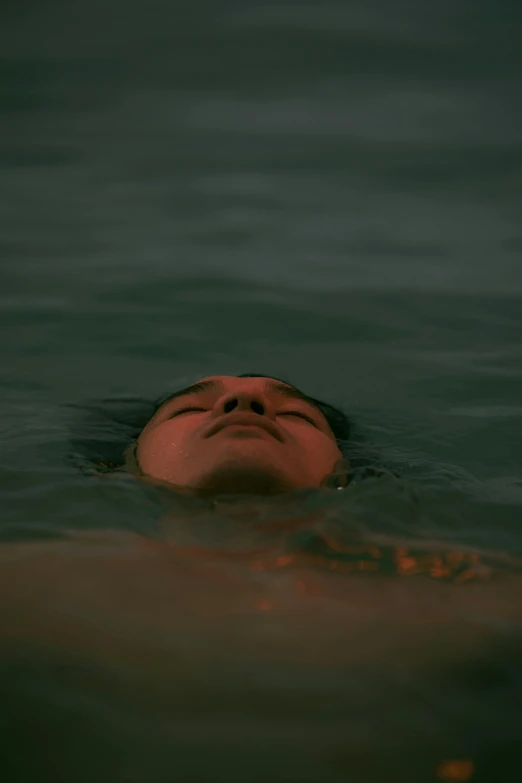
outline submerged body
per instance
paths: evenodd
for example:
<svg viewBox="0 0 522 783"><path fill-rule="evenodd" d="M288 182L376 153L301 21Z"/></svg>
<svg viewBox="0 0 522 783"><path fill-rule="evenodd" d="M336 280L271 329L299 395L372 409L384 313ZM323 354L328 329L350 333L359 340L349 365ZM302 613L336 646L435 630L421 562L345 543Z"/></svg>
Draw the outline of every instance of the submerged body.
<svg viewBox="0 0 522 783"><path fill-rule="evenodd" d="M522 592L520 576L508 561L479 559L469 551L451 555L437 544L417 556L408 542L376 541L348 546L319 535L292 552L278 544L236 550L183 547L130 534L102 533L53 543L8 545L0 553L0 646L4 700L16 702L19 719L41 733L49 720L63 729L47 738L55 754L36 749L31 761L17 762L47 771L56 780L143 780L147 763L156 780L164 781L181 762L184 780L263 779L275 762L286 780L352 780L367 783L432 780L438 765L448 758L471 758L479 770L502 762L517 763L514 749L508 752L495 732L500 725L506 742L510 734L487 700L503 699L503 710L514 711L520 692L514 673L521 651ZM76 760L60 751L62 741L79 748ZM100 761L109 746L114 754L112 765L102 769Z"/></svg>
<svg viewBox="0 0 522 783"><path fill-rule="evenodd" d="M440 780L488 781L517 778L515 767L520 763L522 584L520 564L502 557L427 540L402 540L376 532L363 516L357 522L347 509L357 510L339 442L347 432L343 415L280 381L262 376L213 376L162 401L127 452L125 470L113 476L137 489L128 473L162 488L163 518L148 536L125 532L72 533L56 541L0 545L0 697L5 709L0 724L0 765L6 780L27 783L47 779L57 783L129 783L187 781L255 783L276 779L294 783L427 783Z"/></svg>

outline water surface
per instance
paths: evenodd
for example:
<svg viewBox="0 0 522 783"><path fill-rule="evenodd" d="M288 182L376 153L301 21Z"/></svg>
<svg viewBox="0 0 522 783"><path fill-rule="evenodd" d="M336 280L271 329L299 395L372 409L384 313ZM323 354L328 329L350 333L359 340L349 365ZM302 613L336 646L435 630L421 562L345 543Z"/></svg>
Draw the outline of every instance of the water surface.
<svg viewBox="0 0 522 783"><path fill-rule="evenodd" d="M521 201L520 8L516 2L365 2L307 4L244 2L90 2L7 3L2 12L0 111L0 221L2 348L0 426L2 669L3 759L6 780L103 781L239 780L357 781L518 780L520 768L520 577L522 497ZM308 493L276 501L212 506L161 495L125 476L82 471L71 457L87 404L105 398L149 400L208 374L272 374L345 409L355 422L353 457L362 449L394 475L357 482L344 493Z"/></svg>

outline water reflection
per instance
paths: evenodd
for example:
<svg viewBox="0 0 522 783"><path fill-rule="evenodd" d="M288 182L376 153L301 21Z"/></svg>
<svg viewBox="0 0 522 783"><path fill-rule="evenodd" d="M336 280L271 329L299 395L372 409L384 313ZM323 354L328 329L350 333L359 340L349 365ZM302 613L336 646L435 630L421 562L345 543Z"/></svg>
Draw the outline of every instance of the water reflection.
<svg viewBox="0 0 522 783"><path fill-rule="evenodd" d="M275 771L285 781L350 780L360 783L489 780L491 771L518 761L513 741L520 682L515 670L520 657L520 564L513 559L434 541L402 539L387 531L365 532L356 524L336 528L342 503L334 492L334 501L313 501L300 519L287 499L271 520L267 505L254 502L241 519L240 506L223 501L216 509L204 504L183 519L165 514L155 537L108 531L73 533L54 543L10 544L0 550L0 684L3 700L15 717L3 736L10 740L3 754L17 774L10 779L30 781L39 769L56 781L129 780L171 780L172 768L180 769L182 779L264 780ZM18 751L26 730L36 738L30 759ZM217 530L224 534L220 546L212 545L211 534ZM61 752L63 743L77 751Z"/></svg>

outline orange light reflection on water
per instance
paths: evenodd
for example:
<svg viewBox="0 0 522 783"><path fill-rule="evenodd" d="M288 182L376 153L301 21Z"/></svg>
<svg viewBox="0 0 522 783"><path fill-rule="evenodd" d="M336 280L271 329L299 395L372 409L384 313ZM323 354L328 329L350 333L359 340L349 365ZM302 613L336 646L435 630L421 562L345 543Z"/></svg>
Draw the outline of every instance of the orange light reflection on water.
<svg viewBox="0 0 522 783"><path fill-rule="evenodd" d="M331 539L324 539L328 549L327 553L312 554L305 552L282 555L265 560L257 559L250 566L252 570L263 571L285 568L292 565L307 566L314 566L340 574L359 572L395 574L401 576L425 575L433 579L447 580L459 584L475 579L491 579L492 571L481 562L478 554L453 550L440 553L418 553L406 547L378 547L374 545L345 546Z"/></svg>
<svg viewBox="0 0 522 783"><path fill-rule="evenodd" d="M450 759L442 762L437 769L437 776L446 783L461 782L470 780L474 773L475 768L472 760L468 759Z"/></svg>

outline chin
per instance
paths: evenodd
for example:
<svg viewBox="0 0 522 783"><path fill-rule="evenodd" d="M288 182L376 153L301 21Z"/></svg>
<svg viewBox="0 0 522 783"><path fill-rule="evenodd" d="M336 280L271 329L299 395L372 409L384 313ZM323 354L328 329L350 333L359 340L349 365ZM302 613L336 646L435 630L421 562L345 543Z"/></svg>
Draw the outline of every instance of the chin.
<svg viewBox="0 0 522 783"><path fill-rule="evenodd" d="M261 466L257 464L251 464L247 458L232 464L221 464L214 470L210 471L200 478L193 488L200 494L233 494L266 495L280 494L292 491L298 487L289 478L278 472L271 466Z"/></svg>

